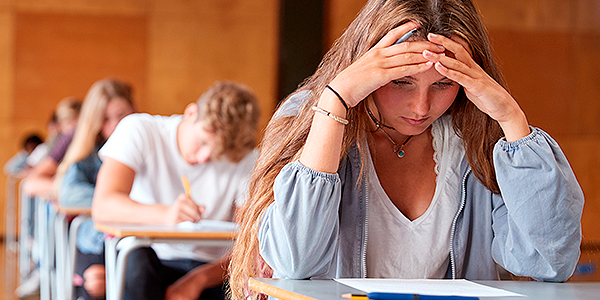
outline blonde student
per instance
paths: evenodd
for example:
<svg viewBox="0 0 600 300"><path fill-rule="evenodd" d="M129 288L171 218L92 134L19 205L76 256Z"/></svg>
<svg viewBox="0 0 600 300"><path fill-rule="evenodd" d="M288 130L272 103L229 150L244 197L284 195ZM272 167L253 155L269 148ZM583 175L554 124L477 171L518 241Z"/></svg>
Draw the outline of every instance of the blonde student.
<svg viewBox="0 0 600 300"><path fill-rule="evenodd" d="M516 275L551 281L565 281L572 275L579 256L583 194L566 158L555 141L544 131L529 125L525 114L507 90L491 53L489 37L471 0L370 0L325 56L316 73L285 101L268 125L250 187L250 195L240 215L240 230L232 256L230 271L233 299L244 299L248 292L246 285L248 277L309 278L357 277L497 279L500 267Z"/></svg>
<svg viewBox="0 0 600 300"><path fill-rule="evenodd" d="M81 108L81 101L73 97L68 97L61 100L57 106L56 111L57 122L60 134L53 143L48 153L46 158L42 159L29 173L25 179L25 191L29 196L45 195L52 194L54 185L54 179L59 165L62 161L65 154L73 138L75 129Z"/></svg>
<svg viewBox="0 0 600 300"><path fill-rule="evenodd" d="M92 205L92 216L95 221L143 224L175 224L186 221L198 222L202 219L233 221L235 210L245 202L247 191L247 180L255 164L257 155L255 150L259 108L255 95L247 86L229 81L219 81L212 86L195 102L186 107L183 115L161 116L142 114L135 114L124 118L99 153L103 163L98 175L97 185ZM138 249L129 256L126 273L125 299L223 299L225 295L222 286L229 258L228 249L183 245L159 245ZM181 177L189 178L190 192L185 192Z"/></svg>
<svg viewBox="0 0 600 300"><path fill-rule="evenodd" d="M98 156L98 151L110 136L121 119L135 111L135 107L132 100L132 89L129 84L115 79L104 79L96 82L91 86L83 102L81 111L73 139L57 171L56 180L60 205L68 207L91 207L98 171L102 163ZM96 299L105 297L105 291L103 241L104 235L96 231L92 221L88 220L81 224L77 239L77 250L76 271L77 275L76 282L80 282L83 288L79 295L85 299Z"/></svg>

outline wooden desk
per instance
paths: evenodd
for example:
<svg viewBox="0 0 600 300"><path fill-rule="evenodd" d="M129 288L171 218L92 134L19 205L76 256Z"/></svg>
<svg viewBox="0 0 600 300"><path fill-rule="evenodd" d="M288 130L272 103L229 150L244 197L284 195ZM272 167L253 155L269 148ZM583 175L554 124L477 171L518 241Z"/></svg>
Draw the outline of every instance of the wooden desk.
<svg viewBox="0 0 600 300"><path fill-rule="evenodd" d="M518 297L487 297L481 299L490 300L561 300L565 299L574 300L579 300L596 299L600 298L600 282L570 283L550 283L527 281L474 281L481 284L510 291L528 296L530 298ZM296 280L251 278L249 281L249 288L256 291L284 300L307 300L311 299L328 300L341 300L342 293L362 293L362 292L332 280Z"/></svg>
<svg viewBox="0 0 600 300"><path fill-rule="evenodd" d="M83 222L91 217L91 209L82 207L68 207L55 203L54 206L56 213L55 224L54 222L56 240L55 244L56 262L56 287L58 299L62 299L69 300L73 299L74 293L73 278L75 273L77 248L77 236L80 226ZM69 218L73 219L69 228Z"/></svg>
<svg viewBox="0 0 600 300"><path fill-rule="evenodd" d="M204 246L213 246L226 247L232 245L237 233L233 232L198 231L183 229L175 225L137 225L115 224L96 224L96 229L108 235L105 241L105 254L107 293L107 300L119 300L123 298L125 279L126 264L129 254L140 247L146 247L152 244L157 243L182 244L191 243ZM133 237L132 241L120 244L121 240L127 237Z"/></svg>

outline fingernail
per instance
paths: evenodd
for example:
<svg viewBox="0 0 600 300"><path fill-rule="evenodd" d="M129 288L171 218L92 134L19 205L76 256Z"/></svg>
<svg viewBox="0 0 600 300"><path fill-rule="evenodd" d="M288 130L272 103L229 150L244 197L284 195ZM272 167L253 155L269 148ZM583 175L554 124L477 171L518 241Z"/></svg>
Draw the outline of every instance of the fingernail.
<svg viewBox="0 0 600 300"><path fill-rule="evenodd" d="M440 63L441 62L436 62L436 67L438 67L442 69L446 69L447 68Z"/></svg>
<svg viewBox="0 0 600 300"><path fill-rule="evenodd" d="M432 61L428 61L425 63L428 67L429 66L433 65L433 62Z"/></svg>
<svg viewBox="0 0 600 300"><path fill-rule="evenodd" d="M445 51L445 47L441 45L437 45L437 47L441 50Z"/></svg>
<svg viewBox="0 0 600 300"><path fill-rule="evenodd" d="M436 55L436 54L428 50L424 50L423 53L424 56L428 56L435 57Z"/></svg>
<svg viewBox="0 0 600 300"><path fill-rule="evenodd" d="M431 33L428 34L429 39L433 39L437 37L437 34Z"/></svg>

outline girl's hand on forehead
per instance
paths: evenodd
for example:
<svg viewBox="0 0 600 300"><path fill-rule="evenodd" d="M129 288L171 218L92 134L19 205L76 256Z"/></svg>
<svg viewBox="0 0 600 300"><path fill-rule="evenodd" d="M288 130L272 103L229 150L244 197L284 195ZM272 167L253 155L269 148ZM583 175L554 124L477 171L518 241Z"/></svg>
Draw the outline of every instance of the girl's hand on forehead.
<svg viewBox="0 0 600 300"><path fill-rule="evenodd" d="M440 54L446 50L443 46L429 41L410 41L394 44L397 40L408 32L418 27L417 23L409 22L391 30L370 50L339 74L330 84L340 94L350 107L355 106L374 91L396 79L417 74L430 69L434 64L422 55L423 51Z"/></svg>
<svg viewBox="0 0 600 300"><path fill-rule="evenodd" d="M492 78L473 60L471 52L467 42L457 36L450 38L430 33L427 38L432 42L442 46L449 51L451 55L443 55L427 50L422 51L422 56L434 64L436 70L441 74L463 86L467 97L472 102L483 112L489 115L490 117L499 122L505 133L507 139L516 140L529 134L529 128L524 114L514 98L497 82Z"/></svg>

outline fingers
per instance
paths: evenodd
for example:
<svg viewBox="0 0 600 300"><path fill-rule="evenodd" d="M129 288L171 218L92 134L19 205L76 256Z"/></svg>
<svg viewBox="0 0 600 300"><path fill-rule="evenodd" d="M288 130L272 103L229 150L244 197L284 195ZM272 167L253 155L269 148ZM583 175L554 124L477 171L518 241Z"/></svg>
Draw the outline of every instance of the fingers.
<svg viewBox="0 0 600 300"><path fill-rule="evenodd" d="M172 206L172 208L175 212L175 222L177 223L186 221L197 222L201 220L205 209L204 206L197 205L194 201L183 194L181 194Z"/></svg>
<svg viewBox="0 0 600 300"><path fill-rule="evenodd" d="M394 54L403 53L421 53L426 50L436 53L443 53L446 49L441 45L437 44L427 41L410 41L404 42L387 48L385 54L389 53L389 56L393 56Z"/></svg>
<svg viewBox="0 0 600 300"><path fill-rule="evenodd" d="M392 45L402 36L410 31L419 27L416 23L412 22L408 22L393 29L388 32L373 48L384 48Z"/></svg>
<svg viewBox="0 0 600 300"><path fill-rule="evenodd" d="M387 82L396 79L421 73L426 71L430 69L434 64L434 63L430 61L425 61L427 62L417 64L397 66L389 70L388 75L386 78Z"/></svg>
<svg viewBox="0 0 600 300"><path fill-rule="evenodd" d="M428 38L431 42L442 46L446 49L454 54L457 60L459 60L469 65L470 65L474 62L471 56L470 49L467 43L463 40L458 37L453 37L453 39L448 38L444 36L431 33L429 33Z"/></svg>
<svg viewBox="0 0 600 300"><path fill-rule="evenodd" d="M428 59L433 63L436 70L442 75L468 89L472 87L474 82L477 75L476 70L474 70L462 62L455 59L449 57L436 54L428 51L424 51L423 56Z"/></svg>

